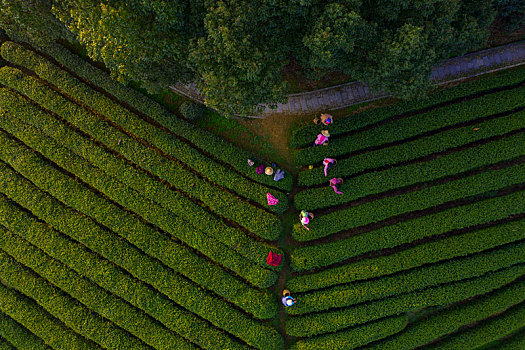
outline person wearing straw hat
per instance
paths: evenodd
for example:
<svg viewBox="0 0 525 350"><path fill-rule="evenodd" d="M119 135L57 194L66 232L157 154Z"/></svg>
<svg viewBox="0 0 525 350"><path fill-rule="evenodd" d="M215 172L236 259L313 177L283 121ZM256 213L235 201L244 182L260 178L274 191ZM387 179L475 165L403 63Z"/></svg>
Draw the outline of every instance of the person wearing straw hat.
<svg viewBox="0 0 525 350"><path fill-rule="evenodd" d="M268 167L265 168L265 174L269 176L273 174L274 172L273 168L268 166Z"/></svg>
<svg viewBox="0 0 525 350"><path fill-rule="evenodd" d="M282 302L285 307L289 307L295 304L296 300L295 298L291 297L291 294L289 290L283 290Z"/></svg>
<svg viewBox="0 0 525 350"><path fill-rule="evenodd" d="M309 228L305 225L308 225L310 221L310 220L314 218L314 214L306 211L304 210L302 210L299 215L300 221L302 225L305 229L309 230Z"/></svg>
<svg viewBox="0 0 525 350"><path fill-rule="evenodd" d="M329 141L329 137L330 135L328 130L322 130L320 134L318 134L316 139L314 142L314 146L321 145L327 145Z"/></svg>
<svg viewBox="0 0 525 350"><path fill-rule="evenodd" d="M343 194L342 192L337 189L337 185L344 183L342 178L335 178L335 177L329 180L329 186L333 188L335 193L339 194Z"/></svg>
<svg viewBox="0 0 525 350"><path fill-rule="evenodd" d="M326 113L322 113L320 117L318 117L314 118L314 123L317 124L322 124L326 126L330 125L333 123L334 119L332 115Z"/></svg>

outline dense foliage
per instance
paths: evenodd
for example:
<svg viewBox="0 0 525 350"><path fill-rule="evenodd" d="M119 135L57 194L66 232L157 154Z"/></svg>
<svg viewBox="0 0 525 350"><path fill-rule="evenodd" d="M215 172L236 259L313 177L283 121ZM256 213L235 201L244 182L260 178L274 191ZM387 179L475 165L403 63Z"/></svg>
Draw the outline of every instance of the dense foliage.
<svg viewBox="0 0 525 350"><path fill-rule="evenodd" d="M32 38L72 35L86 48L91 59L102 61L120 81L139 80L153 90L177 81L194 81L205 96L208 105L225 114L247 114L255 112L257 104L277 102L283 99L287 91L281 73L292 57L309 77L318 77L327 72L338 70L370 84L373 88L387 90L400 97L418 96L430 86L429 76L432 65L445 58L472 50L484 43L495 14L490 0L426 1L362 0L330 1L315 0L282 2L263 0L252 1L236 0L180 0L167 3L160 0L105 1L101 0L33 0L29 2L8 0L6 15L0 18L0 24L12 30L28 28ZM70 31L62 34L64 26Z"/></svg>

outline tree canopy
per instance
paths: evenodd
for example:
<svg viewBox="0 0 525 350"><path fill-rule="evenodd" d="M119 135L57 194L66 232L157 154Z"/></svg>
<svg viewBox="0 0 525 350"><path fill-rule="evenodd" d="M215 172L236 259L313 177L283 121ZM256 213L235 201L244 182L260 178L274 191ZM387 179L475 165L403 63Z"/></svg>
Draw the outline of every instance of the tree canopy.
<svg viewBox="0 0 525 350"><path fill-rule="evenodd" d="M430 87L430 72L433 65L446 58L476 49L486 41L495 13L490 0L275 0L1 0L0 26L7 30L25 32L28 39L42 42L73 34L86 49L92 59L104 62L116 78L124 82L131 80L142 82L150 90L162 88L174 82L195 82L206 98L206 104L227 115L254 113L257 104L282 101L288 91L281 72L292 57L311 78L333 71L341 71L378 89L391 92L394 96L409 98L420 94Z"/></svg>

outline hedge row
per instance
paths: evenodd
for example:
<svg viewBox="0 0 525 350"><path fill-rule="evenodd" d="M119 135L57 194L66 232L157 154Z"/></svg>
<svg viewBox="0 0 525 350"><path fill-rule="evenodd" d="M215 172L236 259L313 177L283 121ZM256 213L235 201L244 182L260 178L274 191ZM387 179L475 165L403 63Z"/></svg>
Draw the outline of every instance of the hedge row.
<svg viewBox="0 0 525 350"><path fill-rule="evenodd" d="M459 123L471 121L479 118L509 111L515 108L524 106L523 95L525 95L525 87L519 87L512 90L498 92L471 100L451 105L391 122L347 137L331 140L328 147L312 147L297 151L294 155L294 159L297 164L304 165L319 163L326 157L338 157L355 151L399 141L448 126L455 125Z"/></svg>
<svg viewBox="0 0 525 350"><path fill-rule="evenodd" d="M485 200L466 205L455 207L433 214L405 221L392 225L383 227L373 231L362 233L356 236L325 244L306 247L300 247L293 250L290 257L292 269L296 271L309 270L318 267L324 267L369 252L395 247L421 239L445 233L454 230L466 228L496 220L500 220L516 214L525 213L525 191L519 191L508 195Z"/></svg>
<svg viewBox="0 0 525 350"><path fill-rule="evenodd" d="M58 144L53 140L44 136L37 130L15 118L0 115L0 119L3 128L23 141L30 149L10 140L6 140L6 147L11 147L11 163L16 158L15 154L22 156L36 150L52 161L103 193L116 202L176 237L216 262L239 274L243 278L257 286L266 287L273 285L277 279L277 273L264 268L260 264L256 264L237 253L213 238L194 228L187 222L173 216L171 212L137 193L122 183L107 175L84 160ZM122 217L121 210L106 200L96 196L88 189L81 185L69 180L74 185L69 185L64 193L74 192L82 198L91 198L91 205L98 207L107 213L114 213L115 218ZM54 168L45 161L37 157L33 157L33 162L22 166L28 168L28 176L37 184L41 183L37 174L46 174L45 178L67 178L62 173ZM137 227L142 227L146 230L156 232L143 224ZM68 194L68 198L73 197Z"/></svg>
<svg viewBox="0 0 525 350"><path fill-rule="evenodd" d="M355 325L369 322L374 320L393 315L412 312L428 307L446 305L468 299L491 291L509 283L525 274L525 264L520 264L495 272L489 273L480 277L444 285L428 288L422 291L413 292L341 309L333 310L327 312L289 318L286 324L286 331L288 335L303 337L309 337L320 334L338 331Z"/></svg>
<svg viewBox="0 0 525 350"><path fill-rule="evenodd" d="M503 71L477 81L463 83L460 85L440 90L429 95L422 99L411 101L407 101L399 102L395 104L369 110L353 115L343 119L337 119L332 127L328 127L331 135L337 135L357 130L364 127L387 119L398 115L421 110L425 108L437 105L441 103L468 96L484 91L500 87L510 86L514 84L522 83L525 79L525 67L520 67L515 69ZM293 131L290 140L291 147L297 148L311 144L319 132L327 126L310 125Z"/></svg>
<svg viewBox="0 0 525 350"><path fill-rule="evenodd" d="M525 162L498 170L491 170L464 178L430 187L426 187L421 190L384 198L330 213L326 215L316 216L308 226L310 230L306 230L299 224L295 224L292 231L293 237L299 241L311 240L327 236L342 231L377 222L399 215L430 208L445 203L491 191L508 186L523 183L525 178Z"/></svg>
<svg viewBox="0 0 525 350"><path fill-rule="evenodd" d="M43 340L36 336L20 324L4 313L0 311L0 336L4 338L9 344L12 344L12 349L33 350L51 350L51 348L46 345Z"/></svg>
<svg viewBox="0 0 525 350"><path fill-rule="evenodd" d="M492 342L512 333L525 326L525 302L513 307L502 314L484 321L472 327L458 333L450 336L438 342L425 347L422 349L463 349L480 347Z"/></svg>
<svg viewBox="0 0 525 350"><path fill-rule="evenodd" d="M0 275L4 283L8 286L31 298L51 314L79 334L107 349L113 348L144 349L150 349L147 345L157 348L168 349L167 344L180 346L186 349L197 349L193 346L185 346L183 339L166 336L163 340L159 337L162 333L151 328L153 319L148 327L148 320L131 310L125 310L121 308L129 305L123 303L119 305L114 299L110 301L116 304L109 304L110 300L101 295L95 295L91 289L78 289L75 295L70 296L71 290L65 290L65 293L12 258L4 251L0 249L0 263L2 267ZM54 266L47 265L45 260L40 262L50 269L52 274L56 274ZM92 299L93 303L102 302L98 305L85 305L87 299ZM87 294L87 298L83 296L81 301L74 298L83 293ZM71 287L87 287L84 283L77 285L70 284ZM76 281L68 280L63 282L73 283ZM123 319L130 322L118 322ZM109 302L103 307L98 306L104 306L104 302Z"/></svg>
<svg viewBox="0 0 525 350"><path fill-rule="evenodd" d="M249 180L220 163L214 161L193 147L183 142L172 134L147 122L101 93L97 91L58 67L39 55L13 42L5 42L1 48L1 54L7 60L13 63L24 67L34 72L41 78L52 84L76 101L81 102L140 138L145 140L158 149L194 169L212 182L229 189L243 197L257 202L266 206L266 194L270 188ZM280 201L278 205L270 207L271 210L282 213L288 208L288 200L284 193L277 191L272 192Z"/></svg>
<svg viewBox="0 0 525 350"><path fill-rule="evenodd" d="M50 43L46 48L47 52L62 65L96 86L104 90L118 99L153 119L176 134L183 137L201 149L211 154L223 162L229 164L238 172L260 183L289 192L292 188L292 177L288 174L282 181L274 182L272 177L257 175L252 168L245 163L248 158L254 158L252 154L226 141L220 137L178 118L169 112L156 102L137 91L120 84L112 79L104 72L94 67L79 57L72 54L62 46Z"/></svg>
<svg viewBox="0 0 525 350"><path fill-rule="evenodd" d="M269 240L275 240L280 236L281 224L277 216L242 200L238 197L217 187L213 184L200 178L196 175L180 166L168 160L159 153L121 132L116 128L70 101L64 98L36 79L10 67L2 67L0 71L0 82L25 95L44 107L64 118L127 159L178 188L190 196L199 200L221 215L238 223L257 235Z"/></svg>
<svg viewBox="0 0 525 350"><path fill-rule="evenodd" d="M514 305L523 301L525 297L525 281L523 278L505 287L475 299L457 305L409 325L404 331L395 336L376 343L364 349L371 350L388 350L411 349L424 345L434 340L454 332L464 326L498 313L505 311Z"/></svg>
<svg viewBox="0 0 525 350"><path fill-rule="evenodd" d="M525 111L521 111L501 117L451 130L447 130L437 134L425 137L406 143L360 154L338 161L337 166L330 170L330 177L340 177L351 176L362 171L391 165L415 159L480 140L498 135L502 135L525 127ZM299 185L304 186L310 186L326 182L327 178L324 175L323 166L312 170L304 171L299 173L298 180Z"/></svg>
<svg viewBox="0 0 525 350"><path fill-rule="evenodd" d="M168 185L158 181L132 166L122 159L114 155L93 141L63 124L41 109L32 105L17 94L5 89L0 89L0 109L7 111L9 116L4 117L9 119L4 124L4 129L15 122L10 116L15 116L20 119L38 129L65 147L71 150L77 155L85 159L109 175L138 192L150 200L155 202L153 206L161 205L159 212L169 211L173 220L179 220L174 215L186 220L185 226L188 230L192 226L211 235L218 240L232 248L248 259L264 267L270 267L265 261L269 250L282 254L282 250L256 240L248 236L238 228L226 225L222 220L186 197L170 189ZM191 240L202 235L192 230L191 236L184 230L178 232L177 237L189 244ZM27 134L27 126L16 134L18 138L23 138L22 134ZM35 138L40 131L33 130L30 134ZM15 128L10 128L8 132L15 133ZM65 152L57 154L65 158ZM26 145L31 141L26 136ZM45 153L45 149L40 147L41 153ZM272 268L279 271L282 266ZM108 177L104 173L101 177ZM48 143L54 142L48 139Z"/></svg>
<svg viewBox="0 0 525 350"><path fill-rule="evenodd" d="M294 200L296 208L303 210L312 210L340 205L359 198L388 191L394 189L419 183L430 183L435 180L444 177L451 176L474 169L487 166L498 162L522 156L525 152L525 133L520 133L475 147L448 154L423 163L417 163L362 175L349 180L339 187L343 194L337 194L327 185L326 187L306 190L298 193Z"/></svg>
<svg viewBox="0 0 525 350"><path fill-rule="evenodd" d="M454 260L449 260L440 264L428 265L397 274L382 277L382 278L356 282L331 288L299 295L295 294L298 302L296 307L286 309L287 313L293 315L298 315L354 305L359 303L423 289L429 287L475 277L525 261L525 240L518 243L512 243L496 250L481 253Z"/></svg>
<svg viewBox="0 0 525 350"><path fill-rule="evenodd" d="M146 285L135 280L117 267L105 260L93 258L91 253L77 245L70 245L67 255L61 257L66 263L61 263L18 236L1 228L0 247L20 263L24 265L92 310L122 327L154 347L195 349L194 345L188 343L183 337L200 347L218 349L247 349L245 345L239 343L201 319L169 302L162 296ZM66 262L72 261L72 265L79 266L85 258L82 269L72 269ZM186 330L188 324L192 324L192 331Z"/></svg>
<svg viewBox="0 0 525 350"><path fill-rule="evenodd" d="M233 308L221 299L211 296L203 290L149 258L123 250L121 246L109 247L113 260L107 261L78 243L72 243L70 239L36 220L26 213L20 210L0 196L0 210L4 213L9 214L9 218L0 218L0 222L10 230L83 276L141 309L173 330L198 344L206 344L221 348L228 348L229 339L226 335L166 299L162 294L191 312L202 317L218 327L227 331L257 348L272 349L279 346L282 340L275 330L252 319ZM11 243L13 254L21 249L24 243ZM136 280L120 269L119 265L137 278ZM143 281L156 289L152 289L140 281ZM11 241L20 242L12 237ZM33 253L35 257L39 253Z"/></svg>
<svg viewBox="0 0 525 350"><path fill-rule="evenodd" d="M210 290L258 318L270 318L274 316L277 310L277 302L269 292L249 287L221 268L206 261L185 248L176 244L162 235L154 236L143 230L136 230L132 225L124 225L119 229L120 235L116 235L101 227L91 219L64 205L29 182L0 162L1 175L0 180L4 193L32 212L42 220L52 225L61 231L84 244L92 250L99 252L110 260L119 261L118 266L129 266L126 259L151 264L158 270L164 266L154 259L159 260L167 266L205 288ZM20 157L19 162L25 163L26 159ZM109 216L112 220L119 221L119 219ZM257 299L258 303L252 301Z"/></svg>
<svg viewBox="0 0 525 350"><path fill-rule="evenodd" d="M32 300L11 289L0 283L0 310L11 317L38 337L45 340L48 345L54 349L67 350L75 349L76 350L93 350L91 349L101 350L102 348L94 343L82 337L69 328L63 323L52 316Z"/></svg>
<svg viewBox="0 0 525 350"><path fill-rule="evenodd" d="M399 332L408 324L408 316L403 315L385 318L381 320L354 327L348 330L321 336L303 339L298 340L291 348L291 350L342 350L340 349L350 350L387 337Z"/></svg>
<svg viewBox="0 0 525 350"><path fill-rule="evenodd" d="M462 234L444 238L439 240L417 245L385 256L380 256L373 259L365 259L312 274L293 277L286 282L286 287L296 293L308 291L356 281L374 278L449 259L461 257L477 253L509 243L524 239L525 225L525 219L513 221L479 230L475 230Z"/></svg>

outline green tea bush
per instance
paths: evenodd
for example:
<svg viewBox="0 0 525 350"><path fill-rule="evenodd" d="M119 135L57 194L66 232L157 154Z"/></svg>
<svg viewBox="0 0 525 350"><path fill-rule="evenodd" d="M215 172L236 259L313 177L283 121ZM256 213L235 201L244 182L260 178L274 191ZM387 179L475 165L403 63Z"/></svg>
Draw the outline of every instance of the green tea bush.
<svg viewBox="0 0 525 350"><path fill-rule="evenodd" d="M292 231L293 237L299 241L311 240L327 236L342 231L377 222L388 218L407 213L427 209L442 204L496 190L509 186L522 183L525 176L525 162L498 170L490 170L471 176L429 187L416 191L380 199L345 209L335 211L325 215L318 216L308 225L309 231L304 229L300 224L295 224Z"/></svg>
<svg viewBox="0 0 525 350"><path fill-rule="evenodd" d="M2 280L6 285L19 291L34 300L51 314L79 334L107 349L112 348L148 349L147 344L153 347L167 349L164 342L187 349L197 349L189 344L185 346L185 342L181 338L173 337L160 338L162 328L158 327L152 328L153 322L147 326L149 320L126 308L127 304L123 302L119 303L115 297L110 304L107 295L98 294L90 288L84 289L78 289L74 296L83 295L81 302L68 294L64 293L58 288L26 268L0 249L0 263L2 267L0 274ZM57 275L56 266L50 265L44 259L40 264L47 264L46 268ZM72 280L67 281L74 287L87 288L86 283L77 284ZM117 321L124 318L130 321L125 323ZM84 305L89 297L91 303ZM105 310L99 307L105 305ZM58 278L65 278L64 274ZM107 322L106 318L113 322Z"/></svg>
<svg viewBox="0 0 525 350"><path fill-rule="evenodd" d="M512 90L498 92L467 101L443 107L435 110L394 121L347 137L331 140L327 147L313 147L300 150L294 154L295 163L303 165L321 163L325 157L336 157L359 150L403 140L418 135L441 128L508 111L525 105L523 98L525 94L525 87L518 87ZM505 99L505 103L500 102Z"/></svg>
<svg viewBox="0 0 525 350"><path fill-rule="evenodd" d="M365 259L315 273L293 277L286 282L286 288L298 293L363 280L380 277L434 263L451 259L458 258L481 252L524 239L525 225L525 219L515 221L511 221L479 230L474 230L460 235L456 235L410 247L392 254L371 259Z"/></svg>
<svg viewBox="0 0 525 350"><path fill-rule="evenodd" d="M0 336L4 338L6 342L12 345L10 349L39 350L51 350L51 348L46 345L43 340L39 338L27 329L7 315L0 311Z"/></svg>
<svg viewBox="0 0 525 350"><path fill-rule="evenodd" d="M185 101L179 106L179 110L182 115L187 119L192 120L196 120L201 119L203 115L205 110L205 107L201 104L191 101Z"/></svg>
<svg viewBox="0 0 525 350"><path fill-rule="evenodd" d="M463 172L520 157L525 153L525 133L520 133L511 136L475 147L459 151L421 163L411 164L404 166L366 174L348 180L338 188L344 194L336 194L331 187L309 189L299 192L294 199L294 205L301 210L312 210L340 205L359 198L395 189L420 183L430 183L437 179L458 174Z"/></svg>
<svg viewBox="0 0 525 350"><path fill-rule="evenodd" d="M32 147L40 149L40 153L45 154L51 152L54 148L47 145L52 143L58 148L57 142L105 172L101 178L107 174L163 207L159 211L168 209L174 221L180 218L186 220L184 231L178 231L177 237L188 243L200 236L198 232L190 230L192 226L212 236L241 254L245 258L267 268L266 258L269 250L282 254L282 250L259 241L249 236L238 228L227 225L223 221L204 208L185 196L170 189L169 186L147 175L105 149L92 140L77 132L39 108L24 100L21 96L6 89L0 89L0 109L8 112L0 117L4 122L4 128ZM40 130L52 139L37 142L40 138ZM27 125L21 125L17 118L39 130L32 129ZM56 156L65 157L67 152L55 152ZM271 268L279 271L282 266Z"/></svg>
<svg viewBox="0 0 525 350"><path fill-rule="evenodd" d="M135 261L148 261L153 258L158 259L167 266L205 288L210 290L258 318L271 318L277 312L277 303L269 292L256 289L244 283L221 268L200 257L182 246L175 244L166 237L161 235L157 236L147 234L147 231L138 231L128 224L122 222L119 228L121 236L117 236L102 228L91 219L65 206L7 167L4 163L0 163L1 176L0 182L7 187L3 192L36 215L42 220L49 223L64 233L81 242L94 251L100 252L104 256L110 256L112 261L117 258L121 266L125 265L122 259L134 257ZM156 262L157 268L164 266ZM254 304L253 300L258 300L258 304ZM23 164L26 159L19 159ZM120 222L116 217L112 219Z"/></svg>
<svg viewBox="0 0 525 350"><path fill-rule="evenodd" d="M525 280L522 278L514 282L497 290L461 304L455 305L448 309L443 310L439 313L431 315L426 318L409 325L406 329L397 335L375 343L373 345L363 348L369 350L397 350L401 348L417 348L456 331L465 326L488 317L495 314L503 312L514 305L522 302L525 298ZM514 350L520 348L511 348Z"/></svg>
<svg viewBox="0 0 525 350"><path fill-rule="evenodd" d="M341 330L355 325L362 324L385 317L398 314L411 312L433 306L442 306L468 299L480 295L484 294L510 283L525 274L525 263L495 272L489 273L480 277L444 285L429 288L413 293L408 293L372 302L360 304L350 307L302 316L298 316L288 319L286 326L286 331L288 335L300 337L307 337Z"/></svg>
<svg viewBox="0 0 525 350"><path fill-rule="evenodd" d="M117 128L72 102L66 99L36 79L10 67L2 67L0 71L0 82L27 96L43 107L59 115L111 149L137 165L166 181L195 199L199 200L221 215L238 223L257 235L269 240L274 240L279 237L281 230L281 223L277 216L253 205L203 179L179 165L169 161L154 149L146 146L122 132ZM266 193L263 198L266 202Z"/></svg>
<svg viewBox="0 0 525 350"><path fill-rule="evenodd" d="M139 308L165 325L170 329L197 343L220 344L225 348L229 342L228 337L194 315L197 315L219 328L227 331L254 346L269 349L281 343L281 338L275 330L258 322L233 308L225 301L216 297L176 274L153 259L118 246L111 248L112 260L106 260L78 243L72 243L70 239L31 217L7 201L4 196L0 196L0 207L2 212L10 214L9 218L0 218L2 224L22 238L17 239L7 232L2 232L3 246L14 254L27 254L32 251L33 260L42 254L20 239L27 240L50 256L60 261L79 274L87 277L95 283ZM186 310L182 309L165 298L163 294ZM125 270L129 271L135 278L129 276ZM148 284L155 288L149 288Z"/></svg>
<svg viewBox="0 0 525 350"><path fill-rule="evenodd" d="M519 329L516 333L509 337L505 339L498 341L496 346L494 343L492 348L499 350L509 350L524 349L525 347L525 328Z"/></svg>
<svg viewBox="0 0 525 350"><path fill-rule="evenodd" d="M468 97L477 93L500 87L510 87L513 85L522 83L525 79L525 67L517 67L519 68L499 72L491 76L486 78L439 90L427 96L423 99L410 101L402 101L395 104L369 110L341 119L337 119L332 128L328 128L333 136L357 130L364 127L390 118L399 115L412 112L416 112L423 109L460 98ZM327 126L310 125L293 131L290 140L291 147L297 148L306 146L311 144L320 130Z"/></svg>
<svg viewBox="0 0 525 350"><path fill-rule="evenodd" d="M347 306L409 292L419 290L440 284L449 283L475 277L525 261L525 241L507 245L499 249L472 255L458 259L449 260L439 264L429 265L404 272L376 279L362 281L298 295L294 293L298 303L292 308L286 308L287 314L298 315Z"/></svg>
<svg viewBox="0 0 525 350"><path fill-rule="evenodd" d="M290 259L292 269L296 271L310 270L314 268L328 266L365 253L394 247L428 237L439 235L451 231L466 228L485 223L506 218L513 215L525 213L525 191L519 191L504 196L488 199L470 204L452 208L433 214L405 221L334 242L312 246L295 248L292 252Z"/></svg>
<svg viewBox="0 0 525 350"><path fill-rule="evenodd" d="M90 165L87 161L73 154L48 138L42 136L40 132L29 126L25 125L15 118L5 118L0 115L0 120L4 120L5 127L27 144L37 150L49 159L100 191L124 207L130 210L196 249L200 251L214 261L230 269L257 286L266 287L273 285L277 279L277 274L245 259L234 251L223 244L195 229L186 222L172 216L170 212L150 200L144 198L131 189ZM106 200L95 195L88 189L70 180L71 185L65 185L68 190L54 195L60 198L60 193L70 192L72 188L78 187L74 191L89 204L88 208L98 206L102 212L111 213L114 218L119 218L124 222L138 221L122 212L122 210ZM52 178L59 183L68 182L63 174L52 167L44 160L33 157L32 161L25 159L37 169L44 169L37 173L47 173L46 177ZM6 147L14 147L8 152L24 157L24 153L31 152L31 148L17 147L13 142L6 141ZM162 234L139 222L133 226L148 231L153 235ZM35 184L42 184L42 179L34 177L35 173L30 170L26 176L32 179ZM86 207L76 205L75 208L81 210ZM47 190L51 193L56 193L57 189ZM71 199L69 193L65 198ZM107 227L113 227L110 223Z"/></svg>
<svg viewBox="0 0 525 350"><path fill-rule="evenodd" d="M183 137L201 149L211 154L221 161L232 166L234 170L255 181L287 192L292 189L292 176L288 175L282 180L275 182L271 177L257 175L252 168L248 166L246 160L254 155L209 132L176 117L156 102L137 91L123 85L110 78L108 74L96 68L72 53L60 45L49 43L45 50L62 65L87 81L110 94L119 100L151 118L176 134Z"/></svg>
<svg viewBox="0 0 525 350"><path fill-rule="evenodd" d="M525 110L472 125L446 131L399 145L359 154L346 159L339 160L336 167L329 170L330 177L342 177L351 176L362 171L369 170L415 159L456 147L461 146L487 138L505 134L525 127ZM324 174L323 167L301 172L298 178L299 185L310 186L326 182L327 178Z"/></svg>
<svg viewBox="0 0 525 350"><path fill-rule="evenodd" d="M102 348L81 336L68 327L63 323L58 321L35 302L1 283L0 284L0 311L11 317L38 337L45 340L48 345L54 349L65 350L77 349L80 350L100 350Z"/></svg>

